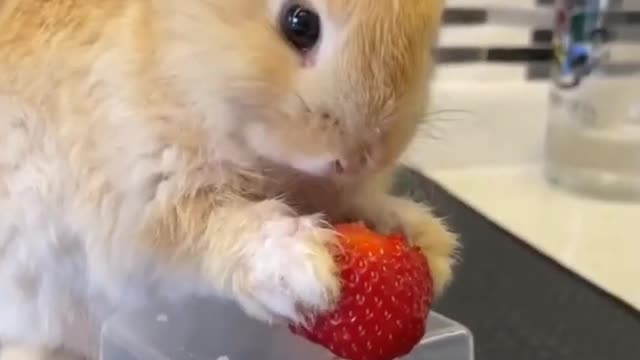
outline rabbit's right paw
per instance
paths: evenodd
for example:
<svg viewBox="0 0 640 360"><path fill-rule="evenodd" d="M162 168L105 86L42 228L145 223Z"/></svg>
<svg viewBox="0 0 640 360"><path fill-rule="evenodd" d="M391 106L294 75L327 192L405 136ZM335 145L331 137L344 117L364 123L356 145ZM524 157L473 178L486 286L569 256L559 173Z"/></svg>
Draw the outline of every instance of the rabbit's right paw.
<svg viewBox="0 0 640 360"><path fill-rule="evenodd" d="M239 302L248 314L264 321L270 322L284 320L290 322L299 322L304 320L303 313L329 311L339 297L339 282L336 265L327 246L336 240L336 233L329 228L316 216L279 216L265 222L246 250L249 255L246 273L242 277L240 285L241 289L236 288L234 292Z"/></svg>

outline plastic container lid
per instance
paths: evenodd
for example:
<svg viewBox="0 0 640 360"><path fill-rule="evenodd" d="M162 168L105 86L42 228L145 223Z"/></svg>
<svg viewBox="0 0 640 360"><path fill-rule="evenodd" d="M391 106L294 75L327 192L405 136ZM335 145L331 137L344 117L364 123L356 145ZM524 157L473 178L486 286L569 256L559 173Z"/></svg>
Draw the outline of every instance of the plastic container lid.
<svg viewBox="0 0 640 360"><path fill-rule="evenodd" d="M272 327L249 318L234 303L227 303L217 300L192 299L183 303L175 304L155 304L137 312L118 314L107 321L102 328L100 356L101 360L313 360L328 360L337 358L323 348L291 334L286 327ZM470 331L463 326L437 313L432 313L429 318L427 334L413 352L405 360L437 359L442 360L473 360L473 340Z"/></svg>

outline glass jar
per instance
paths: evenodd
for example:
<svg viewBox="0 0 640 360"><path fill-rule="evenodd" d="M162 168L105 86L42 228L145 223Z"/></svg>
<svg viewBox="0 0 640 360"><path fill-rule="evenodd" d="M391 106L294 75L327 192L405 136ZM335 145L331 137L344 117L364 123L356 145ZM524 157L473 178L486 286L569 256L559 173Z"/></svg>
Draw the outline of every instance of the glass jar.
<svg viewBox="0 0 640 360"><path fill-rule="evenodd" d="M549 181L562 187L585 194L621 200L640 200L640 39L634 38L639 33L625 31L624 9L620 8L620 1L604 0L557 0L555 9L554 56L545 148L545 173Z"/></svg>

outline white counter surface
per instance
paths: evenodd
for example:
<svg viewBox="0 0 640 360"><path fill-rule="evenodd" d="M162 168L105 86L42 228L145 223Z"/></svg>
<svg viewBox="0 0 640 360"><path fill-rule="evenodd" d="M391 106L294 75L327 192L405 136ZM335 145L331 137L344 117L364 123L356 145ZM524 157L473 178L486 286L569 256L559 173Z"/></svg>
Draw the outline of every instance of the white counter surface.
<svg viewBox="0 0 640 360"><path fill-rule="evenodd" d="M542 148L546 119L547 86L543 84L509 83L494 84L480 83L454 83L445 85L437 85L434 91L434 122L427 127L407 154L406 161L438 182L453 194L497 224L572 271L640 311L640 204L606 202L574 195L548 185L542 177Z"/></svg>

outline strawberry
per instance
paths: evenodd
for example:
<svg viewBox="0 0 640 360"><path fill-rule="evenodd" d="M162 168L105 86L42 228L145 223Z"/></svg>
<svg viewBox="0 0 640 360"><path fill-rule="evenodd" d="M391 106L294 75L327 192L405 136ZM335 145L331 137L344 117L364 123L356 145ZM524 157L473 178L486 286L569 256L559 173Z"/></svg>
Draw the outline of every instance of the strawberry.
<svg viewBox="0 0 640 360"><path fill-rule="evenodd" d="M401 235L383 236L372 231L360 223L338 224L335 229L342 235L340 251L336 253L336 261L339 267L342 281L342 297L333 311L310 317L307 325L290 325L292 332L326 348L339 357L350 360L390 360L408 354L424 336L427 316L433 299L432 281L426 258L417 248L409 247Z"/></svg>

